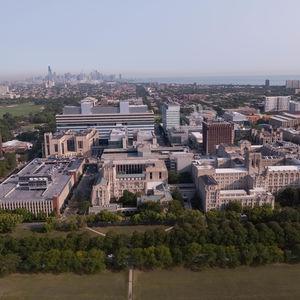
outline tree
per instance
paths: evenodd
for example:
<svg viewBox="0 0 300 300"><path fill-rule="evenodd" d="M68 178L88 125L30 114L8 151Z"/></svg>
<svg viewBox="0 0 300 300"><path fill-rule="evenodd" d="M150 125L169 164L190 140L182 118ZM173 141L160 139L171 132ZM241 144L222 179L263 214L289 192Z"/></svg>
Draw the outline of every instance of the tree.
<svg viewBox="0 0 300 300"><path fill-rule="evenodd" d="M118 250L114 252L113 259L113 267L116 269L120 270L128 267L129 253L129 249L125 247L120 247L122 248L116 249Z"/></svg>
<svg viewBox="0 0 300 300"><path fill-rule="evenodd" d="M182 250L178 247L173 247L175 248L171 248L173 262L177 265L181 266L183 263L183 255Z"/></svg>
<svg viewBox="0 0 300 300"><path fill-rule="evenodd" d="M151 247L146 248L143 250L144 260L144 266L147 268L153 268L159 265L159 264L156 257L155 252L155 247L153 246L149 246Z"/></svg>
<svg viewBox="0 0 300 300"><path fill-rule="evenodd" d="M4 255L0 255L0 275L5 275L16 272L17 270L17 268L21 260L19 256L16 254L15 254L9 253L11 254Z"/></svg>
<svg viewBox="0 0 300 300"><path fill-rule="evenodd" d="M169 248L163 245L160 245L155 248L155 254L158 264L158 266L167 268L171 266L173 262L171 254Z"/></svg>
<svg viewBox="0 0 300 300"><path fill-rule="evenodd" d="M183 201L182 195L179 189L177 187L172 193L172 197L173 199L178 201L181 202Z"/></svg>
<svg viewBox="0 0 300 300"><path fill-rule="evenodd" d="M172 170L168 172L168 183L170 184L174 184L179 183L179 175L176 171Z"/></svg>
<svg viewBox="0 0 300 300"><path fill-rule="evenodd" d="M241 262L242 264L247 265L252 265L257 254L257 252L256 248L254 244L245 244L240 248Z"/></svg>
<svg viewBox="0 0 300 300"><path fill-rule="evenodd" d="M163 209L162 205L158 202L150 201L146 201L139 206L139 210L140 212L151 211L158 213L160 213L164 210Z"/></svg>
<svg viewBox="0 0 300 300"><path fill-rule="evenodd" d="M145 266L145 261L144 250L141 248L134 248L131 252L131 259L133 263L134 266L141 269Z"/></svg>
<svg viewBox="0 0 300 300"><path fill-rule="evenodd" d="M194 242L189 244L185 247L184 256L184 260L186 265L188 266L192 266L193 264L198 262L199 256L201 252L201 247L198 243Z"/></svg>
<svg viewBox="0 0 300 300"><path fill-rule="evenodd" d="M22 222L23 218L21 215L15 214L5 213L1 213L0 216L0 233L5 233L12 232L16 227L16 226Z"/></svg>
<svg viewBox="0 0 300 300"><path fill-rule="evenodd" d="M231 201L227 204L225 209L228 211L233 211L238 213L242 213L242 206L241 202L237 201Z"/></svg>
<svg viewBox="0 0 300 300"><path fill-rule="evenodd" d="M123 195L123 196L119 198L118 202L123 204L123 206L128 207L136 207L137 205L137 196L133 193L127 190L124 190Z"/></svg>

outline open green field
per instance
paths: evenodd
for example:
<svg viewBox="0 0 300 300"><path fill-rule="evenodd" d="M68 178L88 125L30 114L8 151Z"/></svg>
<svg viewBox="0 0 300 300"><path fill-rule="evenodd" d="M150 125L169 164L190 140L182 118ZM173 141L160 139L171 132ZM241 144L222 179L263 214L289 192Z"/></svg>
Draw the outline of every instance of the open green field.
<svg viewBox="0 0 300 300"><path fill-rule="evenodd" d="M131 234L135 231L139 232L152 231L150 230L160 229L164 230L168 228L168 226L160 225L138 225L134 226L117 226L97 227L91 227L92 229L104 234L105 234L110 231L114 231L120 234Z"/></svg>
<svg viewBox="0 0 300 300"><path fill-rule="evenodd" d="M8 235L13 237L16 238L28 237L34 235L39 236L43 236L47 235L50 238L62 237L66 237L71 232L69 231L56 231L46 232L48 233L43 232L43 223L21 223L13 232L9 233L4 233L0 234L0 238L2 236ZM93 234L85 228L83 228L79 230L74 233L79 234L84 233L89 234Z"/></svg>
<svg viewBox="0 0 300 300"><path fill-rule="evenodd" d="M170 299L175 300L195 299L204 300L227 300L231 299L250 300L277 300L300 299L300 265L291 265L279 264L259 267L242 267L235 269L213 269L197 272L179 268L170 270L158 270L146 272L134 270L133 300L166 300ZM51 274L15 274L0 278L0 300L54 300L59 299L86 300L99 299L103 300L110 299L127 299L128 283L128 272L113 272L106 271L93 275L81 275L66 273L57 275Z"/></svg>
<svg viewBox="0 0 300 300"><path fill-rule="evenodd" d="M114 273L106 271L95 275L78 275L66 273L58 275L50 274L29 274L31 275L16 274L1 278L0 279L0 300L61 300L65 299L78 300L94 300L99 299L103 300L110 299L117 299L115 300L127 299L128 280L128 276L127 272Z"/></svg>
<svg viewBox="0 0 300 300"><path fill-rule="evenodd" d="M24 104L20 104L6 105L0 106L0 119L5 113L9 113L15 116L29 115L30 112L34 114L39 112L43 110L44 107L41 105L37 105L30 103L22 103Z"/></svg>
<svg viewBox="0 0 300 300"><path fill-rule="evenodd" d="M210 269L199 272L195 272L184 269L176 269L168 271L163 270L147 272L134 271L134 284L133 286L134 300L170 300L196 299L203 300L227 300L232 299L253 300L271 300L300 299L300 265L288 265L282 264L257 267L242 267L235 269Z"/></svg>

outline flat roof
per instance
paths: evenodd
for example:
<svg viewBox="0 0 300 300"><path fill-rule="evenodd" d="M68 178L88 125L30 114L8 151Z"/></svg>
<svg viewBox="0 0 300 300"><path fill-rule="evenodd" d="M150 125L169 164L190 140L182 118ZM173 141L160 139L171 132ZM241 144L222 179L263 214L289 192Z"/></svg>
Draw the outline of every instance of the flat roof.
<svg viewBox="0 0 300 300"><path fill-rule="evenodd" d="M273 171L296 171L300 170L300 165L285 165L281 166L268 166L267 169L272 172Z"/></svg>
<svg viewBox="0 0 300 300"><path fill-rule="evenodd" d="M136 173L134 174L118 174L117 173L116 178L145 178L145 174L143 173Z"/></svg>
<svg viewBox="0 0 300 300"><path fill-rule="evenodd" d="M236 194L243 195L247 194L246 190L242 189L239 189L235 190L220 190L220 195Z"/></svg>
<svg viewBox="0 0 300 300"><path fill-rule="evenodd" d="M32 161L17 174L12 175L0 184L0 201L28 201L51 200L54 195L60 195L63 190L73 176L69 171L77 171L83 162L83 158L57 159L41 159L37 158ZM19 176L26 176L33 177L52 173L52 180L48 184L47 189L41 190L29 190L27 186L19 185Z"/></svg>
<svg viewBox="0 0 300 300"><path fill-rule="evenodd" d="M246 168L238 167L240 168L216 168L215 170L216 174L229 173L246 173L248 172Z"/></svg>

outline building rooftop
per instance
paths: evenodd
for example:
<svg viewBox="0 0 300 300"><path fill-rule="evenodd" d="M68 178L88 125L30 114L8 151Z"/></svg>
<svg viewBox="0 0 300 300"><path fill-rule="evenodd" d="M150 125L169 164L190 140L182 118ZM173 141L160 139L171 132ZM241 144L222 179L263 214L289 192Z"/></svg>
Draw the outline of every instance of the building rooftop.
<svg viewBox="0 0 300 300"><path fill-rule="evenodd" d="M281 166L268 166L266 167L269 171L273 172L271 171L296 171L300 170L300 165L283 165Z"/></svg>
<svg viewBox="0 0 300 300"><path fill-rule="evenodd" d="M216 168L215 170L216 174L229 173L246 173L248 172L246 168L238 167L240 168Z"/></svg>
<svg viewBox="0 0 300 300"><path fill-rule="evenodd" d="M136 173L134 174L118 174L117 173L116 178L145 178L145 174L143 173Z"/></svg>
<svg viewBox="0 0 300 300"><path fill-rule="evenodd" d="M203 175L202 177L201 175L201 178L206 185L218 185L217 181L211 176L207 175Z"/></svg>
<svg viewBox="0 0 300 300"><path fill-rule="evenodd" d="M73 175L72 175L71 171L77 171L83 162L83 158L73 158L71 159L35 159L32 161L17 174L12 175L3 182L0 186L0 201L24 201L28 200L33 201L37 201L42 199L47 200L52 200L53 195L59 195L62 191ZM46 189L40 190L30 190L27 186L21 185L19 180L25 177L29 179L28 180L36 178L45 178L49 179L49 183Z"/></svg>

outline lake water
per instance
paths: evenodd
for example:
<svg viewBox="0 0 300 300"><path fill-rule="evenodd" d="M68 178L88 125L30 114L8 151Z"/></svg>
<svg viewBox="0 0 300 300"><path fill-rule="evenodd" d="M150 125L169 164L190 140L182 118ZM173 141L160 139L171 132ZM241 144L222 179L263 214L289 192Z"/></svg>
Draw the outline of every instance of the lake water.
<svg viewBox="0 0 300 300"><path fill-rule="evenodd" d="M236 85L264 85L266 79L270 79L270 85L277 86L281 86L285 85L286 80L300 80L300 75L275 75L271 76L212 76L190 77L160 77L138 78L132 79L132 81L137 83L142 82L149 82L168 83L187 84L191 84L195 83L203 85L231 85L229 84Z"/></svg>

